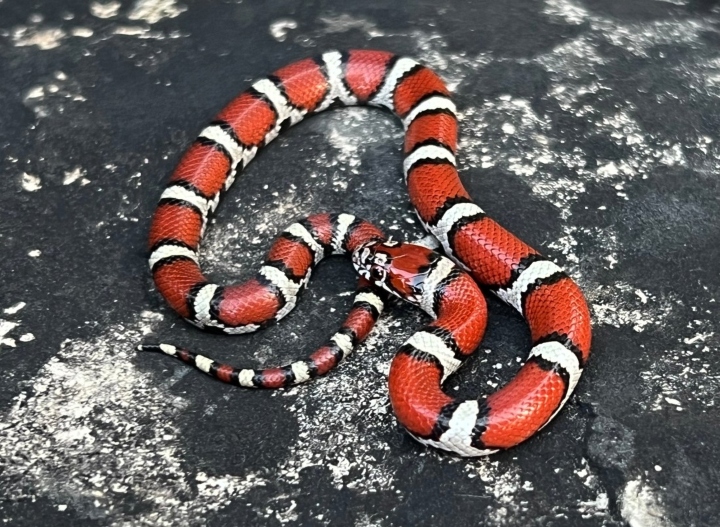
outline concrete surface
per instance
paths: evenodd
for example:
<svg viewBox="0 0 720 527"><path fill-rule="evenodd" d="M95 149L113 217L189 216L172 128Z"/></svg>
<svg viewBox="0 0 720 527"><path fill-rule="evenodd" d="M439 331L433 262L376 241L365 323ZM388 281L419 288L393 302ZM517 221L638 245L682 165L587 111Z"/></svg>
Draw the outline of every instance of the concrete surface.
<svg viewBox="0 0 720 527"><path fill-rule="evenodd" d="M668 527L720 525L720 473L718 395L720 212L720 13L711 2L686 0L564 0L487 2L171 0L0 0L0 277L0 521L13 526L183 525L524 526L597 526ZM417 310L395 305L363 348L336 372L311 385L274 393L242 390L223 385L158 355L136 355L134 348L146 331L241 365L277 364L311 349L332 333L350 303L354 277L346 260L324 263L295 313L274 328L245 338L207 335L180 320L153 290L143 246L161 186L194 136L222 106L253 80L290 61L331 48L379 47L416 57L439 71L452 87L462 114L461 175L479 204L506 227L556 259L580 282L594 310L594 356L568 407L542 433L516 449L484 460L468 461L433 452L415 443L398 427L388 407L385 375L395 347L424 320ZM347 211L381 222L396 236L412 240L420 234L401 181L400 124L378 109L345 109L313 118L283 135L255 160L221 206L203 248L204 266L214 278L228 280L252 273L276 232L294 219L319 210ZM511 377L530 346L527 328L509 309L491 300L490 330L476 358L449 386L466 395L486 394Z"/></svg>

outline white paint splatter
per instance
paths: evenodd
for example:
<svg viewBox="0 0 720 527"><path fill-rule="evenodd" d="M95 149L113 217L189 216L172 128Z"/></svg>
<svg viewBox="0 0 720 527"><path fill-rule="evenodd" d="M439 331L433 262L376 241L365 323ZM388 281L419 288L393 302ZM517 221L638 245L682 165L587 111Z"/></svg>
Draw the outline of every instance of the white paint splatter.
<svg viewBox="0 0 720 527"><path fill-rule="evenodd" d="M589 17L589 12L584 8L568 0L546 0L543 12L551 17L572 25L578 25L583 23Z"/></svg>
<svg viewBox="0 0 720 527"><path fill-rule="evenodd" d="M578 510L584 519L588 519L592 517L607 517L609 514L609 507L610 501L607 493L601 490L593 500L581 500L578 504Z"/></svg>
<svg viewBox="0 0 720 527"><path fill-rule="evenodd" d="M469 463L465 460L459 460L464 464L463 468L469 478L478 478L483 484L486 493L494 498L495 502L492 508L486 512L494 525L511 525L515 523L514 518L519 514L528 510L527 501L522 499L522 494L530 490L524 486L518 469L488 458L478 458Z"/></svg>
<svg viewBox="0 0 720 527"><path fill-rule="evenodd" d="M32 333L25 333L19 337L19 340L24 343L32 341L36 338L35 337Z"/></svg>
<svg viewBox="0 0 720 527"><path fill-rule="evenodd" d="M81 167L75 167L73 170L64 172L63 185L69 185L79 180L80 180L82 187L90 182L86 177L86 171Z"/></svg>
<svg viewBox="0 0 720 527"><path fill-rule="evenodd" d="M269 31L270 35L278 41L282 42L286 40L289 30L296 29L298 25L296 21L292 19L288 18L282 18L272 22L269 27Z"/></svg>
<svg viewBox="0 0 720 527"><path fill-rule="evenodd" d="M697 47L701 45L704 33L716 31L713 25L710 21L699 19L665 20L625 24L621 24L614 20L594 16L591 20L591 26L593 30L599 31L608 42L640 57L648 57L650 49L666 45Z"/></svg>
<svg viewBox="0 0 720 527"><path fill-rule="evenodd" d="M27 173L23 173L21 177L21 183L22 187L25 191L32 192L38 191L42 186L40 178L36 176Z"/></svg>
<svg viewBox="0 0 720 527"><path fill-rule="evenodd" d="M0 319L0 345L4 345L10 347L16 347L15 339L7 337L7 335L20 324L18 323Z"/></svg>
<svg viewBox="0 0 720 527"><path fill-rule="evenodd" d="M135 21L142 20L149 24L154 24L165 18L175 18L187 10L186 6L179 4L174 0L137 0L128 15L128 19Z"/></svg>
<svg viewBox="0 0 720 527"><path fill-rule="evenodd" d="M150 32L149 28L138 26L118 26L114 28L113 33L117 35L132 36L145 36Z"/></svg>
<svg viewBox="0 0 720 527"><path fill-rule="evenodd" d="M85 27L75 27L71 29L70 34L73 36L81 38L87 38L92 37L94 33L92 29Z"/></svg>
<svg viewBox="0 0 720 527"><path fill-rule="evenodd" d="M323 32L327 34L338 33L343 33L355 29L365 32L369 38L384 36L384 32L378 29L376 24L368 19L347 14L342 14L338 16L328 16L320 17L320 21L325 25Z"/></svg>
<svg viewBox="0 0 720 527"><path fill-rule="evenodd" d="M662 349L654 351L653 360L648 369L640 372L643 385L644 398L640 401L641 408L653 411L672 409L683 412L687 406L691 407L702 406L708 411L715 408L720 384L720 376L713 360L719 351L718 340L714 331L702 329L711 327L714 321L713 312L714 302L698 296L696 300L700 306L690 306L690 312L707 314L707 319L697 319L690 321L687 325L690 336L685 337L673 335Z"/></svg>
<svg viewBox="0 0 720 527"><path fill-rule="evenodd" d="M613 326L617 328L628 327L639 333L651 327L661 328L673 313L679 301L667 296L659 298L647 292L642 292L642 298L636 294L638 290L623 282L618 282L610 286L598 286L593 290L588 292L588 296L592 304L595 323Z"/></svg>
<svg viewBox="0 0 720 527"><path fill-rule="evenodd" d="M90 13L94 16L98 18L105 19L111 18L117 16L121 7L121 2L113 0L114 1L105 2L93 1L90 5Z"/></svg>
<svg viewBox="0 0 720 527"><path fill-rule="evenodd" d="M666 515L664 508L660 499L656 492L639 478L627 482L624 488L620 499L621 503L621 507L620 511L622 516L628 523L629 527L673 527Z"/></svg>
<svg viewBox="0 0 720 527"><path fill-rule="evenodd" d="M4 309L4 313L7 314L15 314L17 313L24 308L27 304L24 302L18 302L12 306Z"/></svg>
<svg viewBox="0 0 720 527"><path fill-rule="evenodd" d="M684 344L695 344L701 342L705 342L708 338L713 336L715 332L712 331L704 333L702 332L696 334L692 337L683 339Z"/></svg>
<svg viewBox="0 0 720 527"><path fill-rule="evenodd" d="M40 250L36 249L32 250L30 250L27 255L33 258L38 258L42 254Z"/></svg>
<svg viewBox="0 0 720 527"><path fill-rule="evenodd" d="M63 114L66 102L83 102L87 99L81 94L79 83L69 79L67 75L61 71L56 71L51 78L45 79L44 84L35 85L27 90L23 95L23 100L24 105L32 110L37 118L44 118L53 114Z"/></svg>
<svg viewBox="0 0 720 527"><path fill-rule="evenodd" d="M17 348L17 343L15 338L9 336L10 332L11 332L21 325L22 321L18 320L13 321L0 318L0 346L5 346L13 348ZM4 315L15 315L27 306L25 302L17 302L17 303L3 310ZM24 342L28 342L35 339L31 333L27 333L20 336L17 340Z"/></svg>
<svg viewBox="0 0 720 527"><path fill-rule="evenodd" d="M43 86L34 86L25 92L23 99L24 102L28 102L32 99L38 99L43 98L45 94Z"/></svg>
<svg viewBox="0 0 720 527"><path fill-rule="evenodd" d="M50 50L58 47L66 36L65 31L59 28L50 27L48 28L42 28L35 26L17 26L11 30L11 38L15 46L21 47L34 46L41 50Z"/></svg>
<svg viewBox="0 0 720 527"><path fill-rule="evenodd" d="M509 135L514 134L516 130L514 125L513 125L509 123L503 123L502 128L503 132Z"/></svg>
<svg viewBox="0 0 720 527"><path fill-rule="evenodd" d="M129 36L136 37L140 39L151 39L155 40L174 39L179 38L184 35L177 31L172 31L167 33L160 31L153 30L148 26L136 26L120 25L113 28L112 32L114 35Z"/></svg>

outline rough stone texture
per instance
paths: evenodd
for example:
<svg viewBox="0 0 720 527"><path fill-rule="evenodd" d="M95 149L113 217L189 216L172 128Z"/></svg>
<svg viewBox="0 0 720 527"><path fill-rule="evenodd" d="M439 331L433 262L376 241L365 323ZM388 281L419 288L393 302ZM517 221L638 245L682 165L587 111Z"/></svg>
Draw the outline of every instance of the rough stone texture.
<svg viewBox="0 0 720 527"><path fill-rule="evenodd" d="M234 0L0 1L0 247L0 520L15 526L178 525L493 525L678 527L719 525L718 391L720 190L720 12L708 1L605 0L583 3L578 0L297 2ZM346 261L324 263L296 311L278 326L248 337L208 336L181 321L154 292L146 265L144 241L161 185L201 126L249 82L292 60L329 48L378 47L413 56L436 68L451 85L462 113L461 174L473 196L494 218L565 266L584 288L594 311L594 356L566 410L540 434L514 450L472 462L433 452L413 442L397 425L387 404L386 374L395 346L423 321L418 311L397 304L358 353L332 375L310 385L276 393L233 389L158 355L137 355L133 349L147 331L241 365L280 363L320 343L340 321L355 280ZM241 277L256 267L275 232L296 218L319 210L348 211L385 224L395 236L413 240L420 233L401 181L400 124L376 109L346 109L315 117L285 134L254 161L221 206L202 250L206 269L219 280ZM475 360L449 384L464 394L486 394L512 376L528 348L527 326L506 307L492 300L489 332Z"/></svg>

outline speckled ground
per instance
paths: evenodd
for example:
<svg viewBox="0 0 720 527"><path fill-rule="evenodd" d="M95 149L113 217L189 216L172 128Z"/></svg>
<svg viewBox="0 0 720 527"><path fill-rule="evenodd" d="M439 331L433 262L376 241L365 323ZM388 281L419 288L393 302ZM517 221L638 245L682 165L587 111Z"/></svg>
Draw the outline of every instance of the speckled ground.
<svg viewBox="0 0 720 527"><path fill-rule="evenodd" d="M516 0L500 2L302 2L231 0L0 0L0 277L0 521L12 526L213 525L494 526L498 525L675 527L720 525L720 419L716 405L720 381L717 262L720 258L720 13L711 2L678 0ZM388 407L385 376L395 347L423 321L420 312L396 304L360 351L333 374L310 385L275 393L231 389L160 355L137 355L133 349L147 331L241 365L280 363L314 347L332 332L350 303L354 277L345 260L324 263L296 311L279 325L252 336L231 338L204 334L178 319L153 291L143 245L160 186L200 127L249 82L292 60L324 50L351 47L381 48L410 55L437 69L453 88L462 114L461 174L472 195L494 218L562 264L582 284L594 311L594 357L565 411L539 435L512 451L470 462L424 449L399 429ZM421 234L402 186L399 124L377 109L347 109L315 117L285 134L254 161L221 206L203 248L204 265L214 278L230 280L251 273L275 233L297 217L322 210L351 212L381 223L397 237L413 239ZM529 347L528 329L509 309L492 300L489 331L478 356L449 386L463 394L487 394L513 375Z"/></svg>

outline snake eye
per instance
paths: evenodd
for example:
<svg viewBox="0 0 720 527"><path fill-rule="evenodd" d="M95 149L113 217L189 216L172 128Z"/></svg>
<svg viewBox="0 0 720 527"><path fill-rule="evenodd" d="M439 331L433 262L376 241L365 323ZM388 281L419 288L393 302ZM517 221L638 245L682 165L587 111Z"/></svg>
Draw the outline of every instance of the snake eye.
<svg viewBox="0 0 720 527"><path fill-rule="evenodd" d="M370 270L370 275L374 280L379 281L383 281L385 278L385 273L384 269L381 268L376 266L372 266Z"/></svg>

